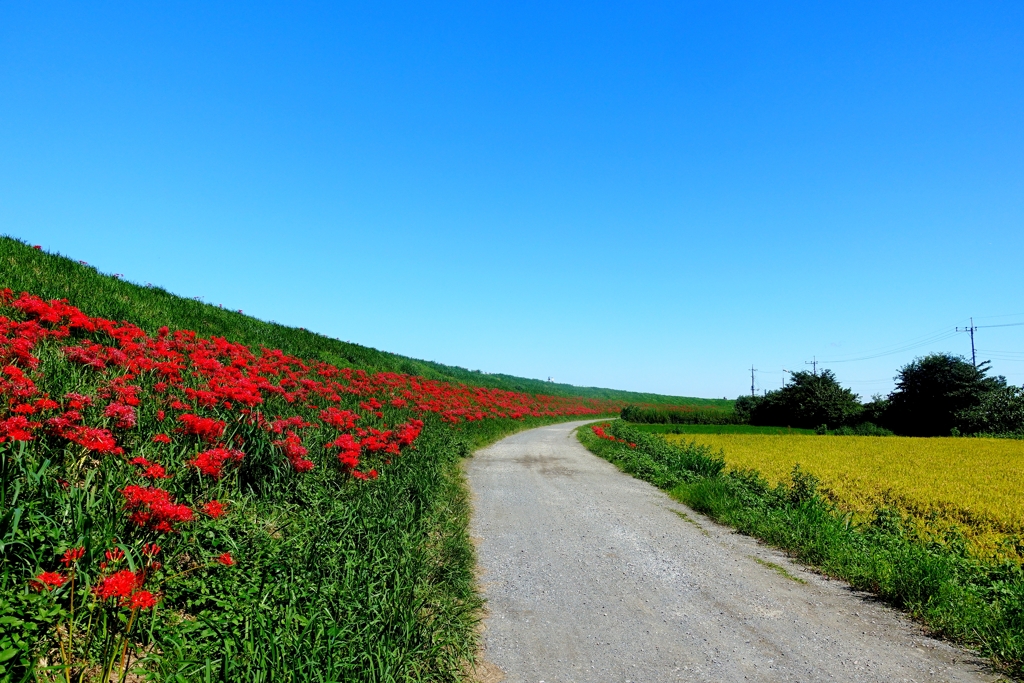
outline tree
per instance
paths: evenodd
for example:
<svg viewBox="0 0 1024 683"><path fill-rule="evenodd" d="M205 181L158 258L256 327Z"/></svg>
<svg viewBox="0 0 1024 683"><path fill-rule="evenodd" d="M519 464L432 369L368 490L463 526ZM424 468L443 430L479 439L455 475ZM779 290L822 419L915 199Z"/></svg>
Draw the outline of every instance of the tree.
<svg viewBox="0 0 1024 683"><path fill-rule="evenodd" d="M959 416L961 423L960 430L964 433L1014 434L1024 434L1024 389L1014 386L1006 386L986 393L978 407L961 412Z"/></svg>
<svg viewBox="0 0 1024 683"><path fill-rule="evenodd" d="M734 413L738 421L742 423L746 423L750 422L752 413L757 405L762 401L761 397L745 394L738 397L734 404Z"/></svg>
<svg viewBox="0 0 1024 683"><path fill-rule="evenodd" d="M988 377L988 362L975 366L962 357L949 354L933 354L915 360L902 368L896 378L897 387L890 396L884 425L901 434L917 436L946 436L956 431L971 432L972 422L979 422L978 414L990 393L1006 388L1004 377Z"/></svg>
<svg viewBox="0 0 1024 683"><path fill-rule="evenodd" d="M818 374L800 371L792 373L792 382L782 389L769 392L761 399L753 402L749 407L751 424L768 425L813 428L826 424L830 429L852 424L863 410L857 395L840 385L831 370L824 370Z"/></svg>

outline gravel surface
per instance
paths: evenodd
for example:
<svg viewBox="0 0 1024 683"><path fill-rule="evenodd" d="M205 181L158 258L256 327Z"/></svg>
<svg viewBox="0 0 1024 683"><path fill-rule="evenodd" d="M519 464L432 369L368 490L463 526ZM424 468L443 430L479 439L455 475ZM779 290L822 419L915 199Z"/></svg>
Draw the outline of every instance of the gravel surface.
<svg viewBox="0 0 1024 683"><path fill-rule="evenodd" d="M474 499L472 531L477 543L481 585L489 604L484 633L485 659L505 673L507 683L589 681L998 681L975 656L927 636L908 618L839 582L826 579L795 565L780 553L714 523L588 452L572 433L578 422L545 427L513 435L477 453L465 464Z"/></svg>

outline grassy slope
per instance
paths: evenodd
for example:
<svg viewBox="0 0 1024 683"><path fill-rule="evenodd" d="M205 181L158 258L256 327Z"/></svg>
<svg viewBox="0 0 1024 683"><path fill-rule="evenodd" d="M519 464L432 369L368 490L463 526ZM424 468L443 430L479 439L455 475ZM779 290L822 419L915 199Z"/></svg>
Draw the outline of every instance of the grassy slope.
<svg viewBox="0 0 1024 683"><path fill-rule="evenodd" d="M162 325L195 330L204 336L216 335L257 348L261 346L280 349L298 357L318 359L338 366L400 372L436 379L452 380L472 385L539 394L611 399L637 403L688 405L710 405L728 408L733 405L731 400L670 396L591 387L581 387L501 374L489 374L406 357L338 340L308 331L268 322L208 304L174 295L158 287L145 287L99 273L96 269L60 255L45 253L11 237L0 237L0 288L9 287L17 292L28 291L43 297L65 299L88 314L116 320L129 320L152 333Z"/></svg>

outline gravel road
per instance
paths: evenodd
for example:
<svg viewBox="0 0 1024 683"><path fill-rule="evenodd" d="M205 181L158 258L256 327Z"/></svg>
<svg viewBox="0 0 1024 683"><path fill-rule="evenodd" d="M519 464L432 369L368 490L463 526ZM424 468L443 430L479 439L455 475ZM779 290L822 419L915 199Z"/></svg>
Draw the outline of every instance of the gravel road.
<svg viewBox="0 0 1024 683"><path fill-rule="evenodd" d="M476 453L465 465L474 500L472 532L477 542L481 584L489 604L484 633L485 658L504 673L507 683L533 682L611 681L998 681L976 657L926 635L903 615L846 586L804 570L780 554L713 522L676 503L656 488L622 473L581 446L573 433L578 421L518 433Z"/></svg>

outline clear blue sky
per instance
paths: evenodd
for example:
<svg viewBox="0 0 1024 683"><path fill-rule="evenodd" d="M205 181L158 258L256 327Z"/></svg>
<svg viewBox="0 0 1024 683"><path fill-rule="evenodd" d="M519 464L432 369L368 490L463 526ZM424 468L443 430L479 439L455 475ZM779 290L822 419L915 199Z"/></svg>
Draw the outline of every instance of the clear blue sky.
<svg viewBox="0 0 1024 683"><path fill-rule="evenodd" d="M749 389L752 362L762 389L780 386L783 369L802 369L806 360L858 358L967 323L1024 322L1024 5L1019 2L838 3L448 3L431 8L421 3L1 3L0 8L0 230L140 282L377 348L462 366L576 383L677 394L733 397ZM826 364L863 396L888 391L896 368L924 351L970 352L962 334L871 360ZM1016 384L1024 382L1024 326L979 329L979 348L1000 351L993 367Z"/></svg>

